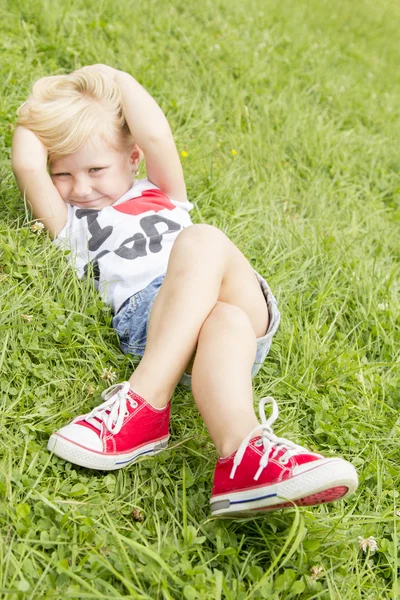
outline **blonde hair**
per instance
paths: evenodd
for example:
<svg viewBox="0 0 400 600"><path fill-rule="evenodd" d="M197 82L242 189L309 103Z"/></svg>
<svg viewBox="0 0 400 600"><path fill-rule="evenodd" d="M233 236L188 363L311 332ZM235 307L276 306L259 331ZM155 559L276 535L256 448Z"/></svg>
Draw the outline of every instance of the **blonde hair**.
<svg viewBox="0 0 400 600"><path fill-rule="evenodd" d="M129 128L122 111L120 89L112 79L99 71L82 69L66 75L44 77L35 83L30 97L17 111L18 119L17 124L32 130L47 148L49 155L49 161L75 152L92 136L99 135L114 148L123 147L127 148L134 144Z"/></svg>

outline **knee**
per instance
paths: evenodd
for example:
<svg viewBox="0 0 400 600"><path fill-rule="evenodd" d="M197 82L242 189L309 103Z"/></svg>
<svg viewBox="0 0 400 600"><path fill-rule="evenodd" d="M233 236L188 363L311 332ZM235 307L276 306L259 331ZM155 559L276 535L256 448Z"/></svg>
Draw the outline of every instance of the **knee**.
<svg viewBox="0 0 400 600"><path fill-rule="evenodd" d="M230 332L234 331L239 334L246 335L246 336L250 334L255 340L255 334L250 319L244 310L234 305L218 301L206 319L200 331L199 339L205 335L218 333L218 335L224 334L224 332Z"/></svg>
<svg viewBox="0 0 400 600"><path fill-rule="evenodd" d="M182 230L177 237L173 248L181 251L188 252L195 250L197 252L201 248L203 252L209 249L220 251L226 247L229 240L223 232L214 226L206 224L194 224Z"/></svg>

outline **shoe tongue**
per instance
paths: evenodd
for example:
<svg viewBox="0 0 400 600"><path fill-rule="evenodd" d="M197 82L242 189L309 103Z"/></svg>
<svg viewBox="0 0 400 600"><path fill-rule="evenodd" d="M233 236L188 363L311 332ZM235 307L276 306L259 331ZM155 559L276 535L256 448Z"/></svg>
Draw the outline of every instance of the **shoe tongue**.
<svg viewBox="0 0 400 600"><path fill-rule="evenodd" d="M96 416L92 416L92 417L85 419L84 424L87 424L88 427L94 431L98 432L97 433L101 432L103 420ZM107 408L102 411L102 413L104 413L108 416L111 412L109 408Z"/></svg>
<svg viewBox="0 0 400 600"><path fill-rule="evenodd" d="M276 451L276 446L273 446L269 455L274 454L274 458L278 459L284 454L288 451L288 448L284 446L280 446L277 452ZM273 453L276 452L275 454Z"/></svg>
<svg viewBox="0 0 400 600"><path fill-rule="evenodd" d="M79 422L79 424L87 426L98 434L101 433L103 420L96 416L94 416ZM127 393L128 397L132 400L136 402L143 402L143 399L130 388ZM110 408L106 408L103 412L108 416L112 410ZM130 403L127 403L128 411L130 408Z"/></svg>
<svg viewBox="0 0 400 600"><path fill-rule="evenodd" d="M272 444L269 452L269 456L274 455L274 458L279 458L288 451L290 447L283 444L276 444ZM264 451L263 436L257 436L252 439L251 442L254 447L259 450Z"/></svg>
<svg viewBox="0 0 400 600"><path fill-rule="evenodd" d="M318 460L325 457L317 453L311 452L305 448L301 446L297 445L293 446L289 445L285 445L284 442L279 444L273 444L270 450L269 455L271 458L272 454L274 459L278 459L282 457L285 453L289 452L290 458L296 457L296 461L300 458L300 462L304 462L304 459L300 457L306 457L307 461ZM259 440L264 439L260 436L252 440L253 444ZM259 441L255 446L256 447L263 448Z"/></svg>

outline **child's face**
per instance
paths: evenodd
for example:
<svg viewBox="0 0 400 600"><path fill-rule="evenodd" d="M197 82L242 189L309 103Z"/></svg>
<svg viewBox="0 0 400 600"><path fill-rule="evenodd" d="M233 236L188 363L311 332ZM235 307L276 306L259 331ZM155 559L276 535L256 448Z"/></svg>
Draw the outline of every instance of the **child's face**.
<svg viewBox="0 0 400 600"><path fill-rule="evenodd" d="M86 143L76 152L50 162L50 175L55 186L64 201L74 206L99 210L116 202L133 184L134 176L141 158L140 149L136 146L130 150L123 149L117 150L99 137L90 140Z"/></svg>

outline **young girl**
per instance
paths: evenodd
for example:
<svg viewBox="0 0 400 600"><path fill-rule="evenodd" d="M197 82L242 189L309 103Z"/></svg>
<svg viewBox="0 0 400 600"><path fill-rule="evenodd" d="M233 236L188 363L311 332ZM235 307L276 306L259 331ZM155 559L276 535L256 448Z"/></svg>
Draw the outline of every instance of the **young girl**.
<svg viewBox="0 0 400 600"><path fill-rule="evenodd" d="M128 74L103 65L93 65L66 75L39 79L26 103L21 108L13 142L12 165L19 187L36 219L43 223L56 245L67 249L80 277L92 270L98 290L114 311L113 326L118 331L123 351L144 356L129 380L111 387L102 394L104 402L51 436L48 448L58 456L87 468L110 470L125 467L145 455L153 455L166 447L169 435L170 400L178 381L191 384L195 401L220 457L216 463L211 501L211 514L235 516L293 506L318 504L342 498L357 489L357 476L353 466L341 458L325 458L272 433L272 426L279 413L275 400L269 397L260 401L260 425L253 408L252 381L267 354L280 319L276 301L264 279L252 269L245 257L220 230L204 224L192 225L181 164L166 117L151 96ZM149 179L134 180L143 153ZM263 411L268 403L273 412L267 420Z"/></svg>

